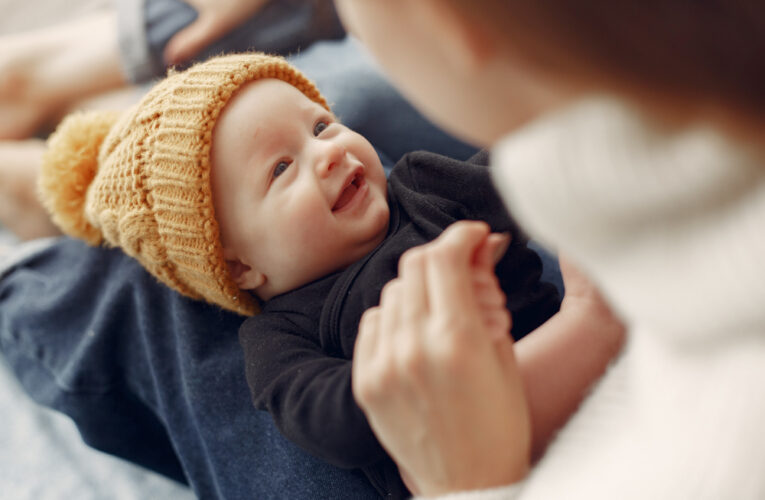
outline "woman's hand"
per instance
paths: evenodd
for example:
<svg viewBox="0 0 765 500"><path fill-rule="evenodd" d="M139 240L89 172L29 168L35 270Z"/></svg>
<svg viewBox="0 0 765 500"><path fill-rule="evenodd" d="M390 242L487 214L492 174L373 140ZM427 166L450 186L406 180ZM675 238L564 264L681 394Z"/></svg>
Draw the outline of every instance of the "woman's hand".
<svg viewBox="0 0 765 500"><path fill-rule="evenodd" d="M450 227L435 241L407 252L400 261L399 277L385 286L379 306L366 312L361 320L353 364L353 392L377 436L407 477L410 487L424 496L510 484L522 478L528 470L531 433L525 395L517 370L511 336L492 333L492 325L485 320L486 305L474 295L474 274L481 265L481 251L489 240L489 229L484 223L458 222Z"/></svg>
<svg viewBox="0 0 765 500"><path fill-rule="evenodd" d="M203 48L221 38L226 34L246 21L266 4L266 0L183 0L197 11L198 16L193 22L173 36L166 45L163 56L166 64L171 65L179 64L190 59L200 52Z"/></svg>
<svg viewBox="0 0 765 500"><path fill-rule="evenodd" d="M494 270L497 263L505 253L510 242L510 234L489 234L485 241L476 249L473 258L471 270L471 284L472 294L476 301L481 319L488 333L492 339L503 339L509 335L512 325L512 319L506 304L506 297L499 284L498 279Z"/></svg>

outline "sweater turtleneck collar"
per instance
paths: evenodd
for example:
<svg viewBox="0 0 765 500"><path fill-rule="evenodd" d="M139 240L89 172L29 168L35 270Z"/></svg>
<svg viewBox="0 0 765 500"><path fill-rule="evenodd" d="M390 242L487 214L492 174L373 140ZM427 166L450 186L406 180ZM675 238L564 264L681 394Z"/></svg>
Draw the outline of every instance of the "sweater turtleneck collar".
<svg viewBox="0 0 765 500"><path fill-rule="evenodd" d="M541 119L500 141L493 151L493 169L495 181L508 206L530 235L552 248L560 249L587 271L629 325L676 333L678 340L705 335L711 338L731 330L753 332L765 322L765 219L765 161L741 148L710 127L701 125L669 132L619 101L605 97L593 97L581 101L556 114Z"/></svg>

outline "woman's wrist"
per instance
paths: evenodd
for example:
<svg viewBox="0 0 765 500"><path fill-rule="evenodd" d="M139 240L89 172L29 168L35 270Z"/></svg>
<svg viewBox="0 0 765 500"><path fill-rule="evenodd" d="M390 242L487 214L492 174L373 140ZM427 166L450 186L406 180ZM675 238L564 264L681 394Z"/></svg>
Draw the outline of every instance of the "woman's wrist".
<svg viewBox="0 0 765 500"><path fill-rule="evenodd" d="M424 496L418 495L414 497L414 500L512 500L518 497L522 488L523 482L516 482L516 483L495 487L483 489L478 489L459 491L449 493L435 497L431 496Z"/></svg>
<svg viewBox="0 0 765 500"><path fill-rule="evenodd" d="M529 451L511 457L506 455L503 459L501 452L491 458L491 463L475 464L466 464L460 474L454 474L445 480L437 483L417 483L413 478L409 480L415 484L416 494L426 497L434 497L451 496L461 492L483 491L504 488L521 482L528 475L530 468L530 449Z"/></svg>

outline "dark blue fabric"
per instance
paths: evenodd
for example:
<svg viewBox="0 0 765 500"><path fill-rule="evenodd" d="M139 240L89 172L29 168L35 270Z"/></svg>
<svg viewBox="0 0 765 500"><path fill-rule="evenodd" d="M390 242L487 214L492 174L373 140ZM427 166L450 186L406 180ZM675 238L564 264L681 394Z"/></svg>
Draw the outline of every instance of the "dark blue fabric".
<svg viewBox="0 0 765 500"><path fill-rule="evenodd" d="M237 52L255 50L284 55L293 54L305 49L314 41L343 38L345 33L331 0L271 0L264 5L258 14L245 21L239 26L205 48L194 58L195 62L226 52ZM174 34L198 18L195 9L181 0L145 0L143 6L147 46L155 76L161 76L165 70L162 54L165 46Z"/></svg>
<svg viewBox="0 0 765 500"><path fill-rule="evenodd" d="M121 251L91 248L78 241L65 239L21 262L0 281L0 348L29 394L42 404L72 416L87 444L190 484L199 498L376 498L376 494L363 477L354 472L338 469L310 456L281 436L267 413L253 410L245 380L242 353L236 336L241 317L183 297L158 282Z"/></svg>

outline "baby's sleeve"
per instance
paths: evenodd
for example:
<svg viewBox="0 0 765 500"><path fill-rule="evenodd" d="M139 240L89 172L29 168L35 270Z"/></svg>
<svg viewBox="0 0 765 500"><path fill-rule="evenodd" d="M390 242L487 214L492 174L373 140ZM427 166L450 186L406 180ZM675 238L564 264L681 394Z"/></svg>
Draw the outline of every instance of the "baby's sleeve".
<svg viewBox="0 0 765 500"><path fill-rule="evenodd" d="M386 455L370 428L363 413L354 400L351 388L351 360L328 356L312 336L304 333L290 321L277 315L261 314L246 321L240 329L240 341L244 350L246 374L254 405L259 409L268 411L273 417L277 426L285 436L309 452L339 467L352 468L367 466L383 459Z"/></svg>

